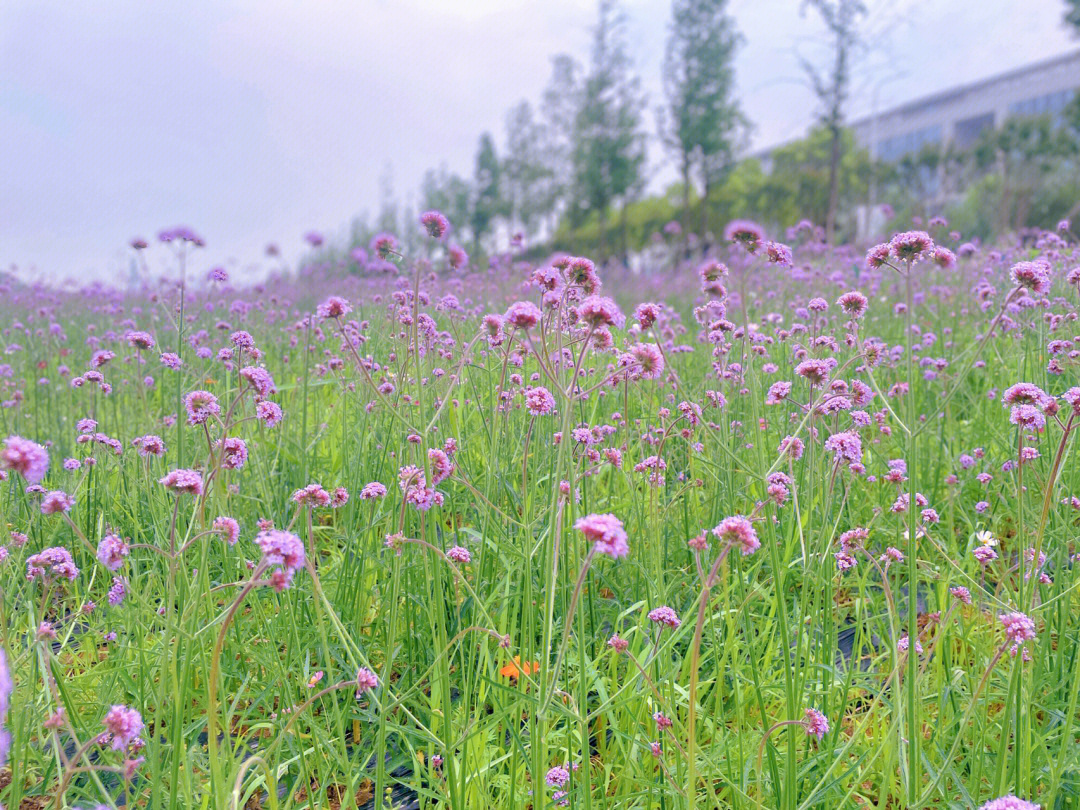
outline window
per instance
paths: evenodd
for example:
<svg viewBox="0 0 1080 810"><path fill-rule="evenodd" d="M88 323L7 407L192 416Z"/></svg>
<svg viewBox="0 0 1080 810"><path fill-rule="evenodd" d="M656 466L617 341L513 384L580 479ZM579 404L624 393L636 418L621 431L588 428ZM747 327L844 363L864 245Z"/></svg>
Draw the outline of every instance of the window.
<svg viewBox="0 0 1080 810"><path fill-rule="evenodd" d="M983 131L994 126L994 112L989 112L957 121L954 127L954 144L961 149L966 149L975 143Z"/></svg>

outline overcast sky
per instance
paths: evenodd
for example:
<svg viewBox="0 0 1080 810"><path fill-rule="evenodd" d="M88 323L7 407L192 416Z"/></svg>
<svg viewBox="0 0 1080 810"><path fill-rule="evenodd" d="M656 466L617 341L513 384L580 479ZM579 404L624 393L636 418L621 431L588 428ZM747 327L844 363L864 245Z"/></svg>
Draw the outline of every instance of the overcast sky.
<svg viewBox="0 0 1080 810"><path fill-rule="evenodd" d="M273 240L292 258L301 251L301 235L312 228L341 235L354 214L379 208L380 178L391 164L397 197L415 196L423 171L445 162L451 170L470 174L478 134L489 129L502 141L504 113L522 97L536 101L549 76L550 56L565 51L586 60L595 7L591 0L196 0L180 4L131 0L0 0L0 264L51 277L126 275L129 238L186 223L206 237L205 261L245 267ZM875 44L856 64L850 116L870 113L875 87L880 108L1078 48L1062 25L1062 0L881 0L867 25ZM824 55L820 26L811 13L800 15L800 0L731 0L730 10L745 40L736 61L738 96L755 127L753 146L768 146L802 134L816 108L799 66L799 54L812 59ZM660 71L669 13L665 0L626 0L634 56L652 107L662 101ZM654 186L667 178L659 147L650 152Z"/></svg>

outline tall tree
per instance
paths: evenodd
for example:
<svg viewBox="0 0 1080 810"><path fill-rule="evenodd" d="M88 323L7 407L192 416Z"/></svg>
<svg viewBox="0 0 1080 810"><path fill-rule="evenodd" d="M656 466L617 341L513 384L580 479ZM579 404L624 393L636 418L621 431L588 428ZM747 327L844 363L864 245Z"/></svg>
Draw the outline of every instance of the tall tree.
<svg viewBox="0 0 1080 810"><path fill-rule="evenodd" d="M423 210L437 210L442 212L449 220L454 231L458 232L457 239L464 239L460 234L468 230L471 211L470 205L472 190L468 181L456 174L450 174L444 163L438 171L428 169L422 180L420 192Z"/></svg>
<svg viewBox="0 0 1080 810"><path fill-rule="evenodd" d="M704 190L702 209L704 233L707 202L710 190L722 168L731 164L737 134L745 125L745 120L733 95L734 83L733 57L740 39L726 10L728 0L674 0L663 66L666 107L661 109L662 139L677 161L683 184L683 227L687 234L691 229L689 218L692 173L697 165Z"/></svg>
<svg viewBox="0 0 1080 810"><path fill-rule="evenodd" d="M523 229L528 236L534 232L542 215L546 213L551 200L552 169L546 162L545 128L535 115L529 101L522 101L506 115L506 154L503 160L502 173L506 212L511 230Z"/></svg>
<svg viewBox="0 0 1080 810"><path fill-rule="evenodd" d="M473 196L470 219L474 252L479 252L482 240L488 235L496 218L501 214L503 208L500 190L501 170L493 139L490 133L485 132L481 135L475 162L473 186Z"/></svg>
<svg viewBox="0 0 1080 810"><path fill-rule="evenodd" d="M381 231L395 234L399 233L399 203L394 194L393 181L393 168L391 163L387 162L379 178L380 196L380 210L375 226Z"/></svg>
<svg viewBox="0 0 1080 810"><path fill-rule="evenodd" d="M552 73L541 99L540 112L544 127L544 161L551 177L544 206L552 216L550 224L553 229L558 217L567 209L569 193L574 177L573 153L576 122L581 105L583 68L576 60L564 53L552 58ZM570 212L573 225L579 224L577 207L571 207Z"/></svg>
<svg viewBox="0 0 1080 810"><path fill-rule="evenodd" d="M1074 29L1076 34L1080 36L1080 0L1065 0L1066 8L1065 22Z"/></svg>
<svg viewBox="0 0 1080 810"><path fill-rule="evenodd" d="M804 0L802 9L811 8L817 12L827 28L831 41L832 56L828 70L823 72L804 59L802 63L822 107L820 119L830 135L831 141L829 163L829 203L826 216L826 239L831 242L835 234L837 209L839 200L839 167L841 156L841 142L845 108L850 85L852 55L859 42L858 20L868 11L862 0Z"/></svg>
<svg viewBox="0 0 1080 810"><path fill-rule="evenodd" d="M575 185L580 202L598 217L601 256L606 253L606 217L610 205L618 199L625 206L640 187L645 155L645 139L641 127L645 100L640 88L640 82L633 72L626 42L625 17L613 0L600 0L590 70L585 80L576 122L573 155Z"/></svg>

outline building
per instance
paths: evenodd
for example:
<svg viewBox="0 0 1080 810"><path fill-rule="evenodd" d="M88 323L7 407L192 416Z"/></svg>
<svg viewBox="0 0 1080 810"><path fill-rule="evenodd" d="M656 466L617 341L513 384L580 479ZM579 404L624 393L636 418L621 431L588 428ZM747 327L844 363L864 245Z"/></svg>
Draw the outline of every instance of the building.
<svg viewBox="0 0 1080 810"><path fill-rule="evenodd" d="M999 126L1010 116L1049 114L1058 118L1080 87L1080 51L1075 51L1001 74L916 99L891 109L857 119L849 124L859 145L867 148L874 159L893 162L928 145L953 145L961 149L971 146L985 129ZM773 147L750 155L761 160L765 172L771 170Z"/></svg>
<svg viewBox="0 0 1080 810"><path fill-rule="evenodd" d="M930 145L951 145L963 149L973 145L985 129L1000 126L1008 117L1049 114L1058 118L1080 87L1080 50L1025 66L1018 69L917 99L892 109L853 121L850 125L858 143L869 150L873 158L891 162Z"/></svg>

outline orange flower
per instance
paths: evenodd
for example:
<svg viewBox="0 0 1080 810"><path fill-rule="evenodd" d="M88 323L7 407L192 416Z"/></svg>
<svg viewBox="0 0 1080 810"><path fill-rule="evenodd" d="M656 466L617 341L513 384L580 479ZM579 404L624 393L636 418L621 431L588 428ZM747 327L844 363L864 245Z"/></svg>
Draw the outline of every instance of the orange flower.
<svg viewBox="0 0 1080 810"><path fill-rule="evenodd" d="M520 656L515 656L512 662L505 664L499 671L500 676L516 680L523 671L525 675L530 675L538 671L539 667L539 662L535 661L530 665L527 661L523 666Z"/></svg>

